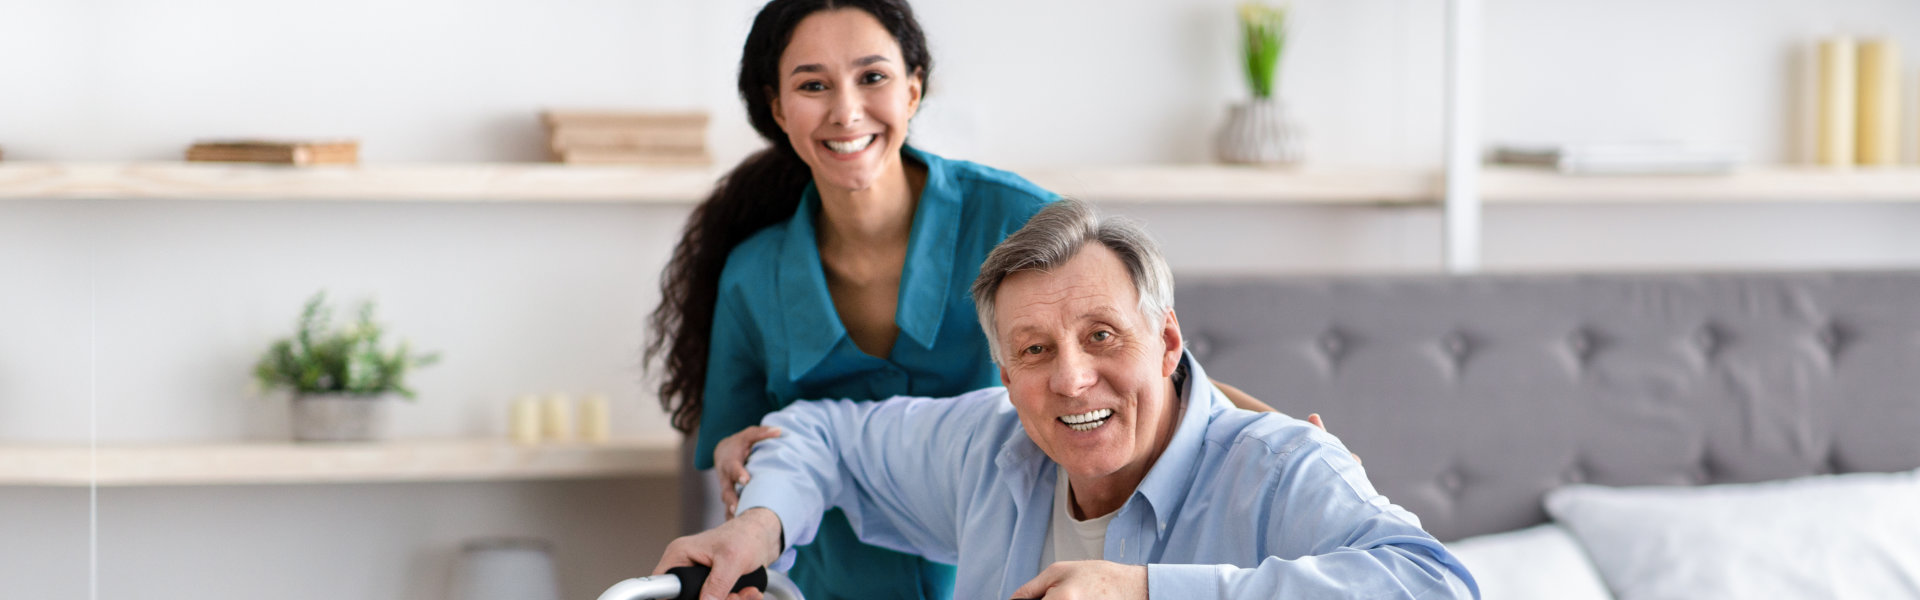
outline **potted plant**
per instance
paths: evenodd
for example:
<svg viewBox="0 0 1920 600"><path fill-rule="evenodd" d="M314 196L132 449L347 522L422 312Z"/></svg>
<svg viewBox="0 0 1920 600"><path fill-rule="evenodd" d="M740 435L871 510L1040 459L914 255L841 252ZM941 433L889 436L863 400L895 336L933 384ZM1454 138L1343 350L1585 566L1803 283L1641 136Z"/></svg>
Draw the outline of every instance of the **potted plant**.
<svg viewBox="0 0 1920 600"><path fill-rule="evenodd" d="M1281 164L1298 162L1299 154L1296 129L1288 120L1281 103L1274 95L1277 70L1286 42L1287 8L1249 1L1238 6L1245 71L1253 99L1230 106L1227 120L1216 137L1216 149L1220 159L1226 162L1250 164Z"/></svg>
<svg viewBox="0 0 1920 600"><path fill-rule="evenodd" d="M381 346L383 328L373 320L373 303L362 303L357 321L340 328L331 327L331 313L322 291L307 300L293 336L273 343L254 368L255 379L262 390L287 389L293 393L292 418L294 437L297 441L363 441L377 439L384 425L386 400L397 395L411 400L415 395L404 380L412 369L437 362L436 354L413 354L405 340L389 351Z"/></svg>

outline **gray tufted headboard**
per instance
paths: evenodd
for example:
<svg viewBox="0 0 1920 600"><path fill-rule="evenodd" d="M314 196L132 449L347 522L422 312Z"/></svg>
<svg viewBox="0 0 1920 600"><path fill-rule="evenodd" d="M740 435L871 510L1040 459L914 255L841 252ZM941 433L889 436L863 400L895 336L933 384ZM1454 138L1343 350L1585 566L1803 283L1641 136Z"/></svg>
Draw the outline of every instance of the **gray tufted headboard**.
<svg viewBox="0 0 1920 600"><path fill-rule="evenodd" d="M1907 470L1920 467L1920 271L1811 273L1302 277L1179 280L1175 306L1190 347L1211 374L1298 418L1318 411L1335 434L1364 459L1370 479L1383 494L1420 516L1428 531L1445 540L1524 527L1546 521L1541 496L1569 481L1622 485L1746 482L1836 472Z"/></svg>

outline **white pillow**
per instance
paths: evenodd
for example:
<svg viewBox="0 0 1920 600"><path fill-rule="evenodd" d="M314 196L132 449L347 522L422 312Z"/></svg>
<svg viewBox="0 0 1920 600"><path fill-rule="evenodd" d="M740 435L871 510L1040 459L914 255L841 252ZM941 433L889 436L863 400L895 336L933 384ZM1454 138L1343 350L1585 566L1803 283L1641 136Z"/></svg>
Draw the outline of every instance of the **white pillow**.
<svg viewBox="0 0 1920 600"><path fill-rule="evenodd" d="M1575 600L1611 600L1612 596L1576 540L1561 526L1549 523L1519 530L1466 538L1446 544L1447 549L1462 561L1479 585L1482 600L1517 600L1540 599Z"/></svg>
<svg viewBox="0 0 1920 600"><path fill-rule="evenodd" d="M1735 485L1621 488L1578 485L1552 491L1546 498L1546 509L1578 538L1616 596L1622 600L1721 598L1920 598L1920 471L1887 474L1865 473Z"/></svg>

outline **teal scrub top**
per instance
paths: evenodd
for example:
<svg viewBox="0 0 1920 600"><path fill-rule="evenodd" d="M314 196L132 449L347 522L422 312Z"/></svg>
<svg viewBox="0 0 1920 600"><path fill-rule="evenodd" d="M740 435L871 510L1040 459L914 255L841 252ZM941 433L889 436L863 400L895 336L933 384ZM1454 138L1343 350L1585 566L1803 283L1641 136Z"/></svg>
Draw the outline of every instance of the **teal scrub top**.
<svg viewBox="0 0 1920 600"><path fill-rule="evenodd" d="M760 422L764 416L801 399L878 400L900 395L947 397L1000 384L970 296L970 287L990 250L1058 196L1010 173L967 162L946 159L907 146L902 153L925 167L928 174L913 217L896 312L899 333L888 357L866 355L848 336L830 297L815 236L820 201L816 187L809 183L793 218L756 233L731 251L720 279L695 457L696 468L712 469L714 448L723 438ZM952 597L954 567L859 543L845 515L836 509L827 515L815 542L799 548L790 574L809 600L868 598L945 599Z"/></svg>

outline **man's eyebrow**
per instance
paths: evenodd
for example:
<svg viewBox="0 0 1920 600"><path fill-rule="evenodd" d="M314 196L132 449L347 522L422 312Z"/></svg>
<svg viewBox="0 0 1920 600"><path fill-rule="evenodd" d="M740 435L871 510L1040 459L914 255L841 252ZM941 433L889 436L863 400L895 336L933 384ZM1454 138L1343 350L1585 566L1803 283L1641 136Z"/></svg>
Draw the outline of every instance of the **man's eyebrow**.
<svg viewBox="0 0 1920 600"><path fill-rule="evenodd" d="M790 74L807 73L817 73L825 71L824 65L815 63L797 65ZM858 59L852 63L856 66L867 66L881 62L890 62L889 58L883 55L871 55Z"/></svg>

